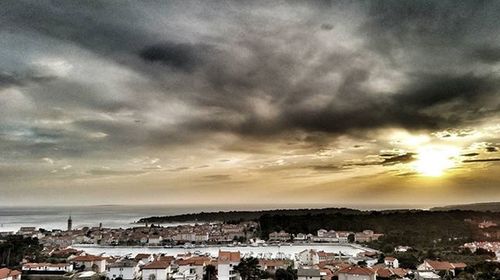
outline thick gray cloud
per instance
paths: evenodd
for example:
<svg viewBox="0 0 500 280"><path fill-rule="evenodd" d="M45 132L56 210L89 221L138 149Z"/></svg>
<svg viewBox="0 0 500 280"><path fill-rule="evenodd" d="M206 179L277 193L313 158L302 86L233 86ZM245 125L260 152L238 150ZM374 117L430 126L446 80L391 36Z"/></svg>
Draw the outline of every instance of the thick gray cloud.
<svg viewBox="0 0 500 280"><path fill-rule="evenodd" d="M36 162L45 157L61 161L68 159L82 162L73 166L83 174L103 177L142 173L131 166L103 168L102 159L118 161L133 157L197 147L224 152L274 153L278 150L294 149L297 154L315 153L344 136L359 140L361 152L349 151L360 158L362 153L379 154L379 150L393 148L378 144L365 151L363 145L377 136L377 130L397 128L412 132L463 131L494 118L500 109L498 64L500 60L500 38L496 36L499 23L500 3L493 1L274 1L168 1L125 2L101 1L86 2L65 1L1 1L0 7L0 147L3 157L0 162ZM352 164L389 166L415 161L415 150L402 152ZM306 162L298 165L317 171L342 171L349 167L342 159L331 163ZM229 180L230 176L220 173L205 176L206 181ZM187 169L186 163L173 163L164 170L179 171ZM499 149L493 144L482 149L494 153ZM472 157L476 150L464 154Z"/></svg>

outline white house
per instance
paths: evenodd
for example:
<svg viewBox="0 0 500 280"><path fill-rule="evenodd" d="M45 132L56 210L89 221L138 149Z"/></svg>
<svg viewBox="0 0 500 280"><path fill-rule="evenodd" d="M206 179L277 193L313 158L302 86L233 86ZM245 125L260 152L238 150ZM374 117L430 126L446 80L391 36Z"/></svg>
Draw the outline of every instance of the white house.
<svg viewBox="0 0 500 280"><path fill-rule="evenodd" d="M100 256L88 255L84 255L80 256L77 256L69 260L75 265L75 268L82 268L87 271L91 270L96 272L101 273L105 272L106 268L106 262L107 264L106 258Z"/></svg>
<svg viewBox="0 0 500 280"><path fill-rule="evenodd" d="M282 230L283 231L277 232L273 232L269 234L269 241L287 241L291 239L291 234L286 232Z"/></svg>
<svg viewBox="0 0 500 280"><path fill-rule="evenodd" d="M195 280L199 279L197 276L195 268L190 267L190 268L179 270L175 273L172 275L172 279L175 280Z"/></svg>
<svg viewBox="0 0 500 280"><path fill-rule="evenodd" d="M328 232L326 229L321 229L317 231L317 236L321 238L322 237Z"/></svg>
<svg viewBox="0 0 500 280"><path fill-rule="evenodd" d="M172 272L171 267L171 262L167 261L154 261L150 263L149 263L142 267L142 280L167 280L170 276Z"/></svg>
<svg viewBox="0 0 500 280"><path fill-rule="evenodd" d="M8 268L0 268L0 280L20 280L21 278L21 272L16 270L12 270Z"/></svg>
<svg viewBox="0 0 500 280"><path fill-rule="evenodd" d="M351 266L342 269L338 271L338 280L376 280L376 274L374 270L370 268L366 267L355 266Z"/></svg>
<svg viewBox="0 0 500 280"><path fill-rule="evenodd" d="M299 233L294 236L294 241L306 241L307 239L307 235L303 233Z"/></svg>
<svg viewBox="0 0 500 280"><path fill-rule="evenodd" d="M415 280L440 280L441 278L439 275L431 271L416 271L415 274Z"/></svg>
<svg viewBox="0 0 500 280"><path fill-rule="evenodd" d="M218 276L218 280L239 280L240 278L239 274L235 270L234 272L234 267L240 263L241 257L240 252L219 251L217 262Z"/></svg>
<svg viewBox="0 0 500 280"><path fill-rule="evenodd" d="M466 267L466 263L452 263L445 261L439 261L429 260L427 259L421 264L417 267L418 272L419 271L429 271L437 273L441 272L448 273L454 276L456 274L457 270L462 270Z"/></svg>
<svg viewBox="0 0 500 280"><path fill-rule="evenodd" d="M317 237L314 237L313 240L317 242L339 242L338 236L336 232L333 230L328 231L324 229L321 229L317 231Z"/></svg>
<svg viewBox="0 0 500 280"><path fill-rule="evenodd" d="M106 270L107 277L112 280L119 278L123 279L124 280L132 280L136 278L138 274L139 270L138 263L132 260L126 259L124 259L107 265Z"/></svg>
<svg viewBox="0 0 500 280"><path fill-rule="evenodd" d="M310 266L319 264L320 261L318 253L315 250L311 249L309 250L304 250L298 253L298 257L300 264L304 265L308 265Z"/></svg>
<svg viewBox="0 0 500 280"><path fill-rule="evenodd" d="M148 244L151 245L157 245L161 243L162 239L162 237L157 234L153 234L148 237Z"/></svg>
<svg viewBox="0 0 500 280"><path fill-rule="evenodd" d="M399 262L397 258L391 257L386 257L385 256L384 261L385 266L392 268L398 268L399 266Z"/></svg>
<svg viewBox="0 0 500 280"><path fill-rule="evenodd" d="M173 278L178 279L184 279L188 280L201 279L203 278L204 271L204 267L210 263L212 259L209 257L196 256L185 259L180 259L174 262L178 266L177 271L173 276Z"/></svg>

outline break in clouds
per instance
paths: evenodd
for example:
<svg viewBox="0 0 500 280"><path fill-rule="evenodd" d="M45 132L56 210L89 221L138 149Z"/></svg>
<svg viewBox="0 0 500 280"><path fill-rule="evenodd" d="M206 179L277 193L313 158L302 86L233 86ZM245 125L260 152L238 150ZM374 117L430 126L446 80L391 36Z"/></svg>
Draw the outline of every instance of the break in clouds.
<svg viewBox="0 0 500 280"><path fill-rule="evenodd" d="M471 177L476 168L494 168L500 157L498 153L500 68L499 1L148 1L144 2L2 1L0 7L0 171L1 186L12 196L40 186L82 184L102 187L114 178L145 176L145 185L164 186L169 192L194 191L212 184L234 189L262 185L261 176L277 177L267 183L279 189L278 179L293 180L300 186L309 177L308 186L319 176L321 184L333 181L362 178L371 166L377 166L376 175L401 180L419 173L405 167L418 160L421 144L448 144L458 148L454 168ZM488 175L484 181L492 187L499 180Z"/></svg>

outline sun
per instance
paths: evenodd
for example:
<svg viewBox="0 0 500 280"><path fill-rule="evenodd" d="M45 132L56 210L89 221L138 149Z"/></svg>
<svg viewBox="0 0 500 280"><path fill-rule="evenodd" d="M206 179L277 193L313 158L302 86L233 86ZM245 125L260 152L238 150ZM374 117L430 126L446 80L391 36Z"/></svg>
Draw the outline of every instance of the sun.
<svg viewBox="0 0 500 280"><path fill-rule="evenodd" d="M445 172L447 170L454 167L456 164L454 157L459 154L459 150L455 147L443 146L429 146L427 147L423 147L419 149L417 155L417 159L414 163L413 168L419 173L424 176L433 177L437 177L442 176Z"/></svg>

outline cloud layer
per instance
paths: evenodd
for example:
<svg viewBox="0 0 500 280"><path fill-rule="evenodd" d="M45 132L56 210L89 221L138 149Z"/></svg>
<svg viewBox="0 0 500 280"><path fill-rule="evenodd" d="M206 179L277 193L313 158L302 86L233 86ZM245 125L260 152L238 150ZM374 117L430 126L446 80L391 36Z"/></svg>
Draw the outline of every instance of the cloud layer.
<svg viewBox="0 0 500 280"><path fill-rule="evenodd" d="M500 4L492 1L373 1L367 2L319 1L235 2L219 1L156 1L115 3L96 1L91 3L60 1L34 3L30 1L1 1L0 47L0 170L1 186L14 196L32 188L36 190L52 185L70 185L102 188L110 180L132 192L133 186L119 180L135 175L150 183L156 191L198 193L210 185L237 193L243 188L260 186L263 175L275 178L273 188L278 192L299 191L282 189L279 182L283 171L300 170L302 179L294 179L293 185L304 187L341 180L352 180L363 166L379 166L384 173L397 166L410 166L418 157L418 146L403 143L414 135L426 135L428 144L451 143L462 150L463 158L456 162L495 165L498 148L498 133L500 40L497 35ZM402 174L414 174L403 167L387 175L392 181L388 185L398 184ZM395 131L407 133L405 137L392 137ZM491 184L491 177L477 178Z"/></svg>

